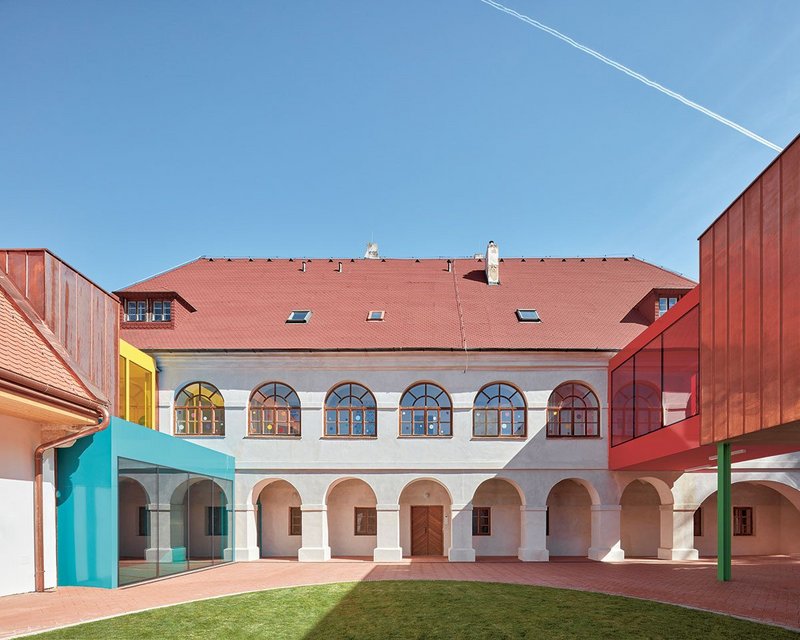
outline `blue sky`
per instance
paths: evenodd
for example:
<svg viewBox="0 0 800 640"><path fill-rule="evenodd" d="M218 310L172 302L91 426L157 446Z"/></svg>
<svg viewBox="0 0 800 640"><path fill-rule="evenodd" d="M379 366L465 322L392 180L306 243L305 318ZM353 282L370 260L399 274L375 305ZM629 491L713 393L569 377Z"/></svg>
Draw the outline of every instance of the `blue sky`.
<svg viewBox="0 0 800 640"><path fill-rule="evenodd" d="M45 246L111 290L203 254L242 256L360 256L373 236L386 256L469 255L494 238L504 256L636 255L696 278L698 236L776 154L772 151L538 31L475 0L228 2L4 1L0 7L0 246ZM505 4L534 17L783 146L800 131L800 4L796 0L627 2L505 0Z"/></svg>

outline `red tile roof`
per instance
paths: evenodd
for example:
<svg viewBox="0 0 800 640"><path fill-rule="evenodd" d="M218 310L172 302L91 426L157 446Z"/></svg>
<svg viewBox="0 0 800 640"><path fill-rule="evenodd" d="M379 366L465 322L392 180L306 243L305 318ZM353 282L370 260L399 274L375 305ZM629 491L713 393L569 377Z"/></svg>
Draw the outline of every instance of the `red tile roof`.
<svg viewBox="0 0 800 640"><path fill-rule="evenodd" d="M17 299L10 283L1 273L3 281L0 285L0 378L3 370L9 371L31 380L71 394L92 402L98 401L81 383L78 376L60 357L42 332L47 330L45 326L36 327L19 306L23 301L20 295Z"/></svg>
<svg viewBox="0 0 800 640"><path fill-rule="evenodd" d="M486 285L483 260L454 258L452 272L448 272L446 259L342 260L344 270L337 272L337 260L317 259L306 261L306 271L302 272L302 259L199 259L116 292L122 297L131 292L178 292L196 311L177 303L174 326L123 324L121 337L142 349L159 350L327 350L464 349L516 350L619 349L645 328L643 324L622 320L654 289L692 289L695 282L635 258L505 259L500 265L500 286ZM542 323L518 322L516 308L537 308ZM309 324L286 324L291 310L312 310ZM384 322L366 321L369 310L385 310Z"/></svg>

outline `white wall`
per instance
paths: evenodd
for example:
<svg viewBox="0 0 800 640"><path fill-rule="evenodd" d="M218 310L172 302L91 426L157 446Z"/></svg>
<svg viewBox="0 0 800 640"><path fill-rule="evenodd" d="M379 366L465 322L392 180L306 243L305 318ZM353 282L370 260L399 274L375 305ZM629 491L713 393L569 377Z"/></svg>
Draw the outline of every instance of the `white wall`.
<svg viewBox="0 0 800 640"><path fill-rule="evenodd" d="M298 535L294 536L289 535L289 513L290 507L301 507L300 495L292 485L285 481L278 480L267 485L260 493L261 511L261 557L296 557L302 542L302 536Z"/></svg>
<svg viewBox="0 0 800 640"><path fill-rule="evenodd" d="M591 543L591 499L589 494L583 486L571 480L565 480L554 486L549 495L547 502L549 513L549 528L550 534L547 538L547 548L552 556L579 556L586 557Z"/></svg>
<svg viewBox="0 0 800 640"><path fill-rule="evenodd" d="M520 547L520 512L521 500L518 492L515 487L506 481L498 479L493 479L485 482L478 488L473 499L473 507L490 507L491 536L472 536L472 542L477 556L516 556Z"/></svg>
<svg viewBox="0 0 800 640"><path fill-rule="evenodd" d="M363 480L349 479L335 485L328 495L327 509L329 540L332 556L372 556L377 543L377 535L366 536L354 534L354 507L376 507L376 497L371 488Z"/></svg>
<svg viewBox="0 0 800 640"><path fill-rule="evenodd" d="M34 524L33 505L34 451L41 441L40 428L38 424L12 417L0 416L0 431L2 438L0 449L0 494L3 504L0 528L0 596L31 591L35 589L34 566ZM45 457L44 474L45 568L45 588L56 586L55 541L55 512L53 466L53 453Z"/></svg>
<svg viewBox="0 0 800 640"><path fill-rule="evenodd" d="M660 541L660 498L655 488L646 482L642 481L634 481L625 488L621 500L621 541L626 557L657 557Z"/></svg>
<svg viewBox="0 0 800 640"><path fill-rule="evenodd" d="M732 536L732 555L763 555L800 553L800 511L785 498L771 488L751 483L737 483L732 486L731 503L733 507L753 507L753 536ZM703 535L695 538L695 545L701 555L715 555L717 547L717 495L715 494L702 503Z"/></svg>

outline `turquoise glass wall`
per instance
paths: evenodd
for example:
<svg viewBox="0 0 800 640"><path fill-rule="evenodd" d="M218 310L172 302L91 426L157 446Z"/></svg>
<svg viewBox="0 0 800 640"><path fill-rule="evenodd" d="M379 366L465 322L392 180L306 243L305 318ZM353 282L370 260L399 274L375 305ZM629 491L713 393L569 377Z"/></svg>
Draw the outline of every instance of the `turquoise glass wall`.
<svg viewBox="0 0 800 640"><path fill-rule="evenodd" d="M170 469L178 469L188 474L219 479L230 497L227 503L232 504L235 459L207 448L112 417L111 425L105 430L75 443L72 447L58 450L57 497L58 584L64 586L89 586L111 588L117 587L120 549L119 477L130 460ZM233 560L234 520L231 516L226 532L230 550L225 560ZM124 467L120 471L120 458Z"/></svg>

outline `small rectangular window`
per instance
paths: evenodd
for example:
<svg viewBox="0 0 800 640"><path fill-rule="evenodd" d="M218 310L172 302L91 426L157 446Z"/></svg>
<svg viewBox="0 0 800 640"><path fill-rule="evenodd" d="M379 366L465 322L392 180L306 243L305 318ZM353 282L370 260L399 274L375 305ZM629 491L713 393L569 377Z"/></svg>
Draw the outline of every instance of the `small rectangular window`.
<svg viewBox="0 0 800 640"><path fill-rule="evenodd" d="M302 512L300 507L289 507L289 536L298 536L302 535Z"/></svg>
<svg viewBox="0 0 800 640"><path fill-rule="evenodd" d="M517 309L516 314L519 322L541 322L541 319L536 309Z"/></svg>
<svg viewBox="0 0 800 640"><path fill-rule="evenodd" d="M289 323L308 323L310 319L311 315L311 310L293 310L290 314L286 322Z"/></svg>
<svg viewBox="0 0 800 640"><path fill-rule="evenodd" d="M367 319L369 321L383 321L385 313L383 310L373 310L369 311Z"/></svg>
<svg viewBox="0 0 800 640"><path fill-rule="evenodd" d="M472 520L472 536L491 536L491 509L488 507L473 507Z"/></svg>
<svg viewBox="0 0 800 640"><path fill-rule="evenodd" d="M753 536L753 507L733 507L733 536Z"/></svg>
<svg viewBox="0 0 800 640"><path fill-rule="evenodd" d="M225 536L228 532L228 526L226 514L227 509L223 506L210 506L206 508L206 536Z"/></svg>
<svg viewBox="0 0 800 640"><path fill-rule="evenodd" d="M658 304L659 317L665 313L675 305L680 298L678 297L659 297Z"/></svg>
<svg viewBox="0 0 800 640"><path fill-rule="evenodd" d="M171 322L171 301L165 300L158 300L153 302L153 313L152 318L154 322Z"/></svg>
<svg viewBox="0 0 800 640"><path fill-rule="evenodd" d="M696 537L700 537L703 535L702 528L702 508L698 507L695 511L693 516L694 536Z"/></svg>
<svg viewBox="0 0 800 640"><path fill-rule="evenodd" d="M355 519L354 532L355 536L370 535L377 535L377 512L375 507L355 507L354 514Z"/></svg>
<svg viewBox="0 0 800 640"><path fill-rule="evenodd" d="M147 318L147 301L141 300L143 301L128 301L127 304L125 320L129 322L145 322Z"/></svg>
<svg viewBox="0 0 800 640"><path fill-rule="evenodd" d="M138 536L150 536L150 513L147 507L142 506L138 510Z"/></svg>
<svg viewBox="0 0 800 640"><path fill-rule="evenodd" d="M549 511L549 507L548 505L545 509L546 523L546 536L550 536L550 524Z"/></svg>

